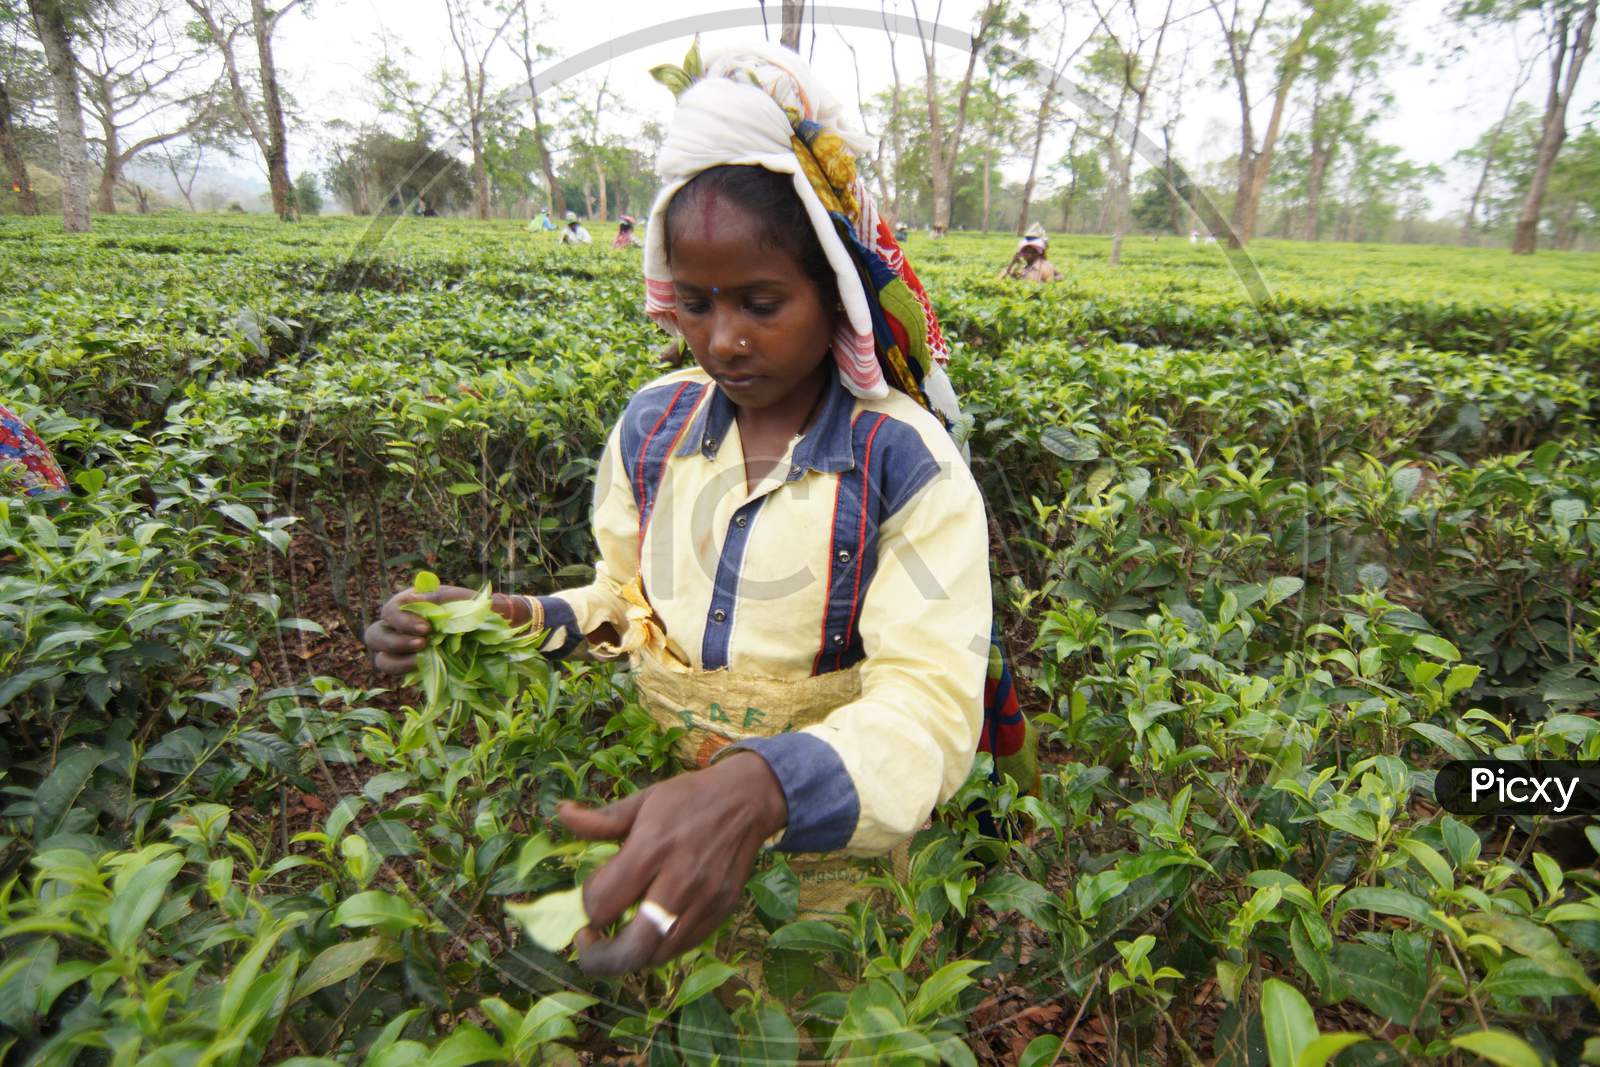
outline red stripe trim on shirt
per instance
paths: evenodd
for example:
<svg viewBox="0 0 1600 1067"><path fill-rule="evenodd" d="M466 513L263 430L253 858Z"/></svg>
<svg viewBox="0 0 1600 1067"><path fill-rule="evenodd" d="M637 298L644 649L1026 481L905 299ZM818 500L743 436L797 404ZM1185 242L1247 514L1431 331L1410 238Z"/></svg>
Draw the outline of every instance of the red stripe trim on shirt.
<svg viewBox="0 0 1600 1067"><path fill-rule="evenodd" d="M644 491L644 465L650 443L670 415L677 402L690 383L685 381L679 387L659 418L642 442L636 460L636 468L638 472L636 483L636 498L642 508L645 500ZM641 532L645 518L641 514Z"/></svg>
<svg viewBox="0 0 1600 1067"><path fill-rule="evenodd" d="M669 459L675 453L687 429L694 421L694 411L691 409L663 455L663 461L656 482L648 514L641 513L641 521L638 542L638 559L642 561L642 554L646 531L650 523L664 483ZM640 476L639 482L642 494L643 480L643 465L646 451L650 441L665 419L670 416L683 392L691 383L684 383L672 399L663 415L646 439L641 449L639 462ZM703 400L711 392L707 389L699 399Z"/></svg>
<svg viewBox="0 0 1600 1067"><path fill-rule="evenodd" d="M662 469L658 476L652 501L651 513L653 517L654 506L659 500L661 488L664 483L667 465L671 457L675 455L683 437L694 421L694 411L692 407L683 420L682 424L670 443L663 455Z"/></svg>
<svg viewBox="0 0 1600 1067"><path fill-rule="evenodd" d="M847 628L845 632L845 641L835 662L842 666L842 658L850 643L859 604L860 581L864 564L863 559L865 547L865 530L869 504L870 482L870 467L873 439L880 428L888 419L888 414L880 414L878 420L869 432L865 443L862 467L861 514L856 556L856 570L850 611L847 617Z"/></svg>
<svg viewBox="0 0 1600 1067"><path fill-rule="evenodd" d="M668 448L664 454L664 461L675 455L682 440L689 427L695 422L695 408L688 412L682 424L670 443ZM706 397L710 396L711 390L707 389L698 399L703 402ZM658 479L657 489L659 493L660 480ZM698 401L695 407L698 407Z"/></svg>
<svg viewBox="0 0 1600 1067"><path fill-rule="evenodd" d="M690 387L691 382L683 382L667 404L666 408L645 437L645 444L638 446L638 458L634 462L634 469L639 471L635 479L634 498L638 503L638 558L645 558L645 531L650 525L650 518L656 511L656 503L651 499L646 508L645 493L645 459L650 453L650 443L678 405L678 397L682 397L684 390ZM662 474L666 474L666 462L661 463ZM661 481L658 477L656 488L661 488Z"/></svg>

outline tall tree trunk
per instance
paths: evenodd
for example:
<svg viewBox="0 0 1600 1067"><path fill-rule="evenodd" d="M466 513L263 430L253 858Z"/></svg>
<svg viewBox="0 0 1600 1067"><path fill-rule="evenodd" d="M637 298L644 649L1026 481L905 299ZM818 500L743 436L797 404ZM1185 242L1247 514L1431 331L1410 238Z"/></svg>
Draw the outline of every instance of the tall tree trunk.
<svg viewBox="0 0 1600 1067"><path fill-rule="evenodd" d="M945 131L938 98L938 83L934 50L936 46L924 42L923 49L926 74L925 87L929 116L929 149L932 163L933 225L936 235L948 231L950 221L953 177L961 143L975 70L989 34L994 28L1000 14L1000 5L990 0L980 14L978 31L973 35L966 71L959 91L954 129Z"/></svg>
<svg viewBox="0 0 1600 1067"><path fill-rule="evenodd" d="M892 228L899 224L898 216L894 213L889 180L889 162L885 156L887 137L880 137L877 148L877 164L878 200L880 215L884 215Z"/></svg>
<svg viewBox="0 0 1600 1067"><path fill-rule="evenodd" d="M608 209L608 190L607 175L598 155L594 163L596 175L598 192L598 213L596 217L601 221L605 221L609 218Z"/></svg>
<svg viewBox="0 0 1600 1067"><path fill-rule="evenodd" d="M1563 14L1555 29L1559 36L1551 62L1551 80L1533 177L1524 198L1512 247L1513 254L1531 255L1536 249L1538 224L1545 194L1557 156L1566 136L1565 115L1580 72L1590 49L1600 0L1589 0L1581 12L1581 18L1575 38L1568 44L1567 35L1572 14Z"/></svg>
<svg viewBox="0 0 1600 1067"><path fill-rule="evenodd" d="M590 217L604 219L606 208L606 179L601 158L601 144L602 136L600 132L605 96L608 90L609 80L609 71L597 92L589 141L592 153L591 164L598 179L600 201L597 215L592 193L588 193L590 204Z"/></svg>
<svg viewBox="0 0 1600 1067"><path fill-rule="evenodd" d="M901 160L901 128L899 128L899 106L901 106L901 85L899 85L899 66L892 61L890 66L894 68L894 96L890 100L890 169L894 174L894 207L891 211L896 222L904 221L906 217L899 164ZM894 54L892 45L889 56Z"/></svg>
<svg viewBox="0 0 1600 1067"><path fill-rule="evenodd" d="M1314 138L1307 174L1307 197L1305 215L1301 237L1308 241L1318 241L1320 233L1320 202L1325 176L1333 154L1333 146L1319 138Z"/></svg>
<svg viewBox="0 0 1600 1067"><path fill-rule="evenodd" d="M878 208L880 217L893 229L898 221L891 213L888 178L888 169L885 156L888 136L883 132L874 134L867 119L865 104L861 94L861 76L859 56L855 48L848 40L844 40L845 47L849 50L854 70L858 108L862 123L862 133L869 139L875 138L876 143L871 154L868 158L878 183ZM893 40L891 36L890 43L892 56Z"/></svg>
<svg viewBox="0 0 1600 1067"><path fill-rule="evenodd" d="M1331 107L1324 94L1325 85L1320 82L1314 85L1308 129L1310 154L1308 162L1306 180L1306 199L1303 216L1298 229L1298 235L1302 240L1317 241L1320 229L1319 211L1323 181L1332 154L1324 119L1337 106ZM1286 213L1285 230L1290 228L1289 218L1292 213Z"/></svg>
<svg viewBox="0 0 1600 1067"><path fill-rule="evenodd" d="M782 46L798 53L801 33L803 27L805 14L805 0L782 0L782 28L780 42Z"/></svg>
<svg viewBox="0 0 1600 1067"><path fill-rule="evenodd" d="M25 216L37 216L39 212L36 197L32 188L25 162L17 146L10 99L3 82L0 82L0 155L4 161L11 184L17 188L18 205L20 213Z"/></svg>
<svg viewBox="0 0 1600 1067"><path fill-rule="evenodd" d="M1557 250L1569 251L1574 248L1580 231L1576 219L1576 204L1569 204L1552 220L1553 228L1552 244Z"/></svg>
<svg viewBox="0 0 1600 1067"><path fill-rule="evenodd" d="M1051 67L1051 77L1041 97L1036 119L1029 170L1024 186L1016 232L1020 236L1024 234L1030 222L1030 214L1033 195L1036 189L1038 165L1045 133L1053 111L1054 102L1065 67L1082 47L1076 48L1064 64L1062 56L1065 51L1068 31L1064 24L1058 39L1056 52ZM1074 121L1074 141L1079 127Z"/></svg>
<svg viewBox="0 0 1600 1067"><path fill-rule="evenodd" d="M1113 238L1108 258L1108 265L1114 267L1120 266L1121 253L1129 210L1128 204L1131 184L1132 157L1137 140L1136 136L1126 152L1121 152L1115 171L1116 179L1107 202ZM1124 103L1120 101L1116 112L1117 124L1120 125ZM1136 114L1142 114L1143 100L1140 96L1136 104Z"/></svg>
<svg viewBox="0 0 1600 1067"><path fill-rule="evenodd" d="M1063 232L1071 232L1073 206L1075 204L1079 179L1075 162L1072 166L1072 174L1064 201L1061 228ZM1078 131L1076 126L1069 144L1068 159L1073 160L1073 149Z"/></svg>
<svg viewBox="0 0 1600 1067"><path fill-rule="evenodd" d="M120 147L115 124L102 120L102 132L105 144L104 159L96 197L95 210L102 214L115 214L114 190L121 177L121 164Z"/></svg>
<svg viewBox="0 0 1600 1067"><path fill-rule="evenodd" d="M931 224L936 235L941 235L948 225L949 207L949 176L942 165L944 150L944 127L938 96L936 65L931 50L925 49L925 95L929 118L929 152L931 159L930 181L932 197L932 209Z"/></svg>
<svg viewBox="0 0 1600 1067"><path fill-rule="evenodd" d="M1478 208L1482 201L1494 163L1499 155L1500 139L1514 107L1517 97L1531 75L1532 64L1525 64L1520 72L1519 77L1508 94L1500 117L1491 130L1485 153L1485 157L1472 193L1462 227L1460 241L1464 244L1470 241L1477 224L1476 219Z"/></svg>
<svg viewBox="0 0 1600 1067"><path fill-rule="evenodd" d="M88 167L86 143L76 68L61 0L28 0L36 34L44 49L54 92L61 163L63 225L66 232L87 232L90 227L88 203Z"/></svg>
<svg viewBox="0 0 1600 1067"><path fill-rule="evenodd" d="M1118 187L1113 184L1102 198L1096 220L1095 230L1103 233L1113 228L1116 208L1115 200ZM1120 174L1123 156L1120 144L1113 133L1107 133L1103 140L1103 146L1111 165L1110 169L1112 174ZM1118 123L1120 123L1121 110L1120 105L1116 113Z"/></svg>
<svg viewBox="0 0 1600 1067"><path fill-rule="evenodd" d="M1224 15L1219 0L1210 0L1221 28L1240 110L1240 150L1238 155L1236 187L1232 214L1238 216L1239 202L1253 183L1255 162L1255 141L1248 78L1248 41L1241 43ZM1228 244L1236 247L1242 242L1236 226Z"/></svg>
<svg viewBox="0 0 1600 1067"><path fill-rule="evenodd" d="M982 230L986 235L990 229L990 225L992 201L992 160L993 148L992 144L986 147L983 165L983 182Z"/></svg>
<svg viewBox="0 0 1600 1067"><path fill-rule="evenodd" d="M1053 72L1051 80L1041 100L1036 119L1029 170L1024 185L1016 234L1022 235L1029 225L1032 199L1035 190L1040 156L1057 86L1058 73Z"/></svg>
<svg viewBox="0 0 1600 1067"><path fill-rule="evenodd" d="M1248 172L1248 183L1242 185L1234 204L1231 223L1234 234L1230 243L1237 247L1247 242L1253 237L1259 211L1261 195L1271 168L1277 140L1292 86L1299 72L1300 64L1321 17L1315 10L1307 18L1286 51L1267 127L1263 135L1260 150L1254 152ZM1241 178L1247 174L1241 167Z"/></svg>
<svg viewBox="0 0 1600 1067"><path fill-rule="evenodd" d="M522 21L522 47L520 52L513 43L512 50L523 61L534 122L534 133L536 146L540 155L541 169L551 210L557 218L563 217L567 208L564 194L555 175L540 110L534 66L534 60L537 50L532 41L531 26L528 19L527 0L519 0L515 8Z"/></svg>
<svg viewBox="0 0 1600 1067"><path fill-rule="evenodd" d="M1132 142L1124 156L1113 198L1113 240L1108 259L1108 265L1114 267L1120 266L1122 249L1126 231L1130 228L1131 186L1132 159L1145 106L1145 96L1141 92L1137 97Z"/></svg>
<svg viewBox="0 0 1600 1067"><path fill-rule="evenodd" d="M269 137L245 91L233 44L233 35L237 30L225 34L217 21L209 4L201 0L186 0L189 6L201 20L209 35L220 51L234 111L249 133L252 140L265 159L269 152Z"/></svg>
<svg viewBox="0 0 1600 1067"><path fill-rule="evenodd" d="M1565 138L1564 116L1547 111L1535 158L1535 169L1524 197L1516 226L1511 250L1513 254L1532 255L1537 246L1537 232L1543 201L1554 164Z"/></svg>
<svg viewBox="0 0 1600 1067"><path fill-rule="evenodd" d="M1232 220L1229 244L1234 247L1241 245L1244 239L1239 229L1237 220L1241 212L1240 204L1254 184L1256 160L1254 133L1247 92L1241 74L1238 86L1238 93L1241 109L1241 145L1237 168L1237 181L1233 207L1230 213Z"/></svg>
<svg viewBox="0 0 1600 1067"><path fill-rule="evenodd" d="M1307 241L1317 241L1320 237L1320 202L1325 175L1332 155L1331 148L1324 145L1313 150L1307 174L1307 199L1301 237Z"/></svg>
<svg viewBox="0 0 1600 1067"><path fill-rule="evenodd" d="M1253 236L1262 191L1269 173L1277 139L1289 95L1312 37L1318 30L1323 14L1322 7L1313 7L1294 37L1287 45L1279 65L1273 107L1260 149L1256 149L1248 88L1249 40L1242 49L1216 0L1211 0L1227 42L1229 62L1241 109L1241 147L1238 166L1238 186L1230 217L1230 247L1242 247Z"/></svg>
<svg viewBox="0 0 1600 1067"><path fill-rule="evenodd" d="M540 114L537 95L532 95L532 104L536 145L540 154L543 177L554 214L558 217L563 217L567 208L565 198L554 171L550 154L547 147L544 128ZM529 87L532 94L533 82L530 65Z"/></svg>
<svg viewBox="0 0 1600 1067"><path fill-rule="evenodd" d="M81 94L92 117L98 120L104 149L102 164L93 207L96 213L116 214L114 192L121 175L120 147L117 127L114 120L116 113L113 97L113 85L111 75L98 75L86 66L80 66L79 74Z"/></svg>
<svg viewBox="0 0 1600 1067"><path fill-rule="evenodd" d="M1478 208L1484 196L1493 164L1498 156L1499 140L1504 124L1504 118L1494 127L1486 150L1483 163L1469 203L1460 234L1460 243L1468 244L1477 225L1476 217Z"/></svg>
<svg viewBox="0 0 1600 1067"><path fill-rule="evenodd" d="M474 184L474 211L476 219L487 220L490 216L490 199L480 115L474 112L469 119L470 140L473 160L472 169Z"/></svg>
<svg viewBox="0 0 1600 1067"><path fill-rule="evenodd" d="M190 212L194 213L196 209L192 195L194 183L198 173L203 150L195 148L192 153L192 165L188 182L184 182L178 163L165 143L161 145L164 160L175 185L183 197Z"/></svg>
<svg viewBox="0 0 1600 1067"><path fill-rule="evenodd" d="M899 172L900 161L902 157L902 140L900 126L900 110L902 99L902 89L896 55L896 42L891 38L889 51L893 83L888 135L891 150L894 181L893 200L891 215L896 224L903 222L902 185Z"/></svg>
<svg viewBox="0 0 1600 1067"><path fill-rule="evenodd" d="M273 210L284 222L298 219L298 212L293 202L293 193L287 165L286 129L272 50L271 38L277 15L269 19L264 0L251 0L251 13L259 60L259 69L267 137L265 152Z"/></svg>
<svg viewBox="0 0 1600 1067"><path fill-rule="evenodd" d="M1170 123L1163 127L1164 156L1163 163L1168 196L1169 220L1172 231L1180 236L1183 232L1184 203L1177 186L1177 173L1172 151L1172 137L1173 127Z"/></svg>
<svg viewBox="0 0 1600 1067"><path fill-rule="evenodd" d="M1081 126L1074 122L1072 132L1069 137L1066 158L1068 162L1071 175L1063 206L1061 229L1064 233L1070 231L1072 213L1076 198L1079 177L1076 162L1076 145L1082 130Z"/></svg>
<svg viewBox="0 0 1600 1067"><path fill-rule="evenodd" d="M1125 81L1136 97L1135 113L1129 148L1119 178L1116 211L1116 228L1108 265L1119 267L1125 231L1131 228L1131 180L1132 158L1137 148L1148 103L1150 89L1160 65L1166 32L1172 21L1171 17L1173 0L1169 0L1155 41L1150 64L1141 83L1133 85L1131 75L1143 44L1142 38L1137 44L1132 60L1125 69Z"/></svg>

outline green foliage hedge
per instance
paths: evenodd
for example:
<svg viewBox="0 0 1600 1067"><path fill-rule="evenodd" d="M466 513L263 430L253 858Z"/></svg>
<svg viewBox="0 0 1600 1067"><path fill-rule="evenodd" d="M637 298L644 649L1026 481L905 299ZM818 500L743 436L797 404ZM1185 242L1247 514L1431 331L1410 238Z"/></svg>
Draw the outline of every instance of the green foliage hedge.
<svg viewBox="0 0 1600 1067"><path fill-rule="evenodd" d="M408 219L377 243L352 220L109 219L84 241L27 220L0 225L0 393L54 445L75 486L67 499L0 499L0 1051L20 1063L528 1064L636 1054L653 1063L812 1059L1265 1064L1600 1061L1600 821L1453 818L1434 802L1434 772L1458 757L1600 759L1600 447L1593 425L1600 314L1593 257L1273 244L1252 250L1270 296L1256 303L1216 248L1135 243L1115 272L1095 239L1057 241L1065 283L1035 290L992 281L1009 242L966 235L910 245L956 347L951 373L975 424L972 448L997 535L996 596L1047 760L1037 796L975 778L915 840L910 875L843 922L795 921L795 876L774 856L754 876L742 913L705 947L644 977L599 983L521 938L504 904L567 885L604 855L560 844L555 804L615 797L670 771L668 747L614 668L574 663L542 670L509 706L432 704L334 676L379 599L422 564L452 580L544 592L587 574L589 484L602 437L632 391L652 377L658 336L640 313L636 254L563 249L509 225ZM987 837L969 811L982 798L1011 836ZM745 983L739 953L760 956L765 986Z"/></svg>

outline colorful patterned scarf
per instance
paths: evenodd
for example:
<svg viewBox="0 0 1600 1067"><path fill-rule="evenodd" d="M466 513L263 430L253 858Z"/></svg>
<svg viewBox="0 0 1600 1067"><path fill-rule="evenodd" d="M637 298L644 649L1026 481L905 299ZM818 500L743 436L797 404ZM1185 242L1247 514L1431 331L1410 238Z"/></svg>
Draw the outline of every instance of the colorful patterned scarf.
<svg viewBox="0 0 1600 1067"><path fill-rule="evenodd" d="M855 158L840 135L807 118L797 122L791 141L797 161L812 188L823 203L860 274L871 316L874 348L881 375L894 387L917 399L923 407L933 410L922 384L934 365L948 362L949 351L926 291L856 173Z"/></svg>
<svg viewBox="0 0 1600 1067"><path fill-rule="evenodd" d="M12 410L0 403L0 491L4 491L15 478L25 492L32 495L63 491L67 488L66 478L49 449L33 430Z"/></svg>

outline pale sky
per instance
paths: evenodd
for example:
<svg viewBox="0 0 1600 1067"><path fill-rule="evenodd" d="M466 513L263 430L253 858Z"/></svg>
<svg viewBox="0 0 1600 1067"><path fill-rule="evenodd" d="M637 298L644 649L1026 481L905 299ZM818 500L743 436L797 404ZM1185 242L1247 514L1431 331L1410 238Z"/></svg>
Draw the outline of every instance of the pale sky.
<svg viewBox="0 0 1600 1067"><path fill-rule="evenodd" d="M359 121L376 113L374 98L366 74L380 51L380 36L415 53L413 76L422 81L459 70L440 0L319 0L309 11L286 15L275 40L280 73L309 121L290 145L292 170L321 155L319 121L337 117ZM1384 80L1395 101L1375 133L1382 139L1402 146L1407 159L1444 165L1498 117L1517 68L1516 45L1510 34L1467 41L1465 55L1442 69L1438 66L1448 31L1441 17L1446 0L1392 0L1399 13L1400 39L1411 51L1424 53L1420 64L1392 66ZM644 0L591 0L565 5L534 31L539 41L557 52L547 66L629 32L646 30L665 21L737 9L759 14L759 4L711 0L680 0L669 7ZM1238 110L1231 91L1209 67L1216 54L1217 20L1207 8L1184 24L1197 37L1177 140L1179 155L1193 167L1227 157L1237 149ZM882 29L840 29L822 22L804 32L801 49L833 92L856 115L857 77L845 39L854 45L860 59L863 97L891 84L887 39ZM669 119L672 97L646 74L653 64L679 61L690 42L684 36L618 56L582 75L596 84L607 75L634 119ZM922 19L967 30L980 0L919 4ZM1591 60L1568 126L1575 130L1596 102L1600 60ZM503 47L491 67L491 89L523 83L521 64ZM1436 212L1457 208L1468 179L1453 168L1448 182L1432 191ZM922 72L917 39L901 37L897 52L902 80L909 82ZM702 48L762 37L759 21L753 28L705 32ZM940 74L956 75L964 67L964 54L940 47ZM1540 103L1545 89L1542 65L1520 98ZM781 4L769 0L770 38L778 39ZM1036 57L1049 63L1051 46L1042 32L1035 37ZM1168 37L1167 54L1175 60L1182 51L1183 36ZM910 0L897 0L887 10L912 17ZM626 134L630 120L618 115L610 128ZM1192 10L1204 0L1178 0L1175 10ZM1257 129L1265 125L1268 103L1257 111ZM847 2L848 6L877 15L877 7ZM1014 175L1025 169L1026 161L1007 167ZM1158 135L1159 115L1146 131ZM1265 96L1265 77L1254 91ZM1076 5L1091 19L1089 5Z"/></svg>

